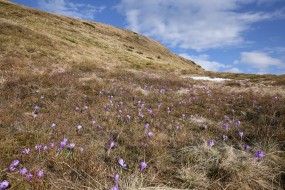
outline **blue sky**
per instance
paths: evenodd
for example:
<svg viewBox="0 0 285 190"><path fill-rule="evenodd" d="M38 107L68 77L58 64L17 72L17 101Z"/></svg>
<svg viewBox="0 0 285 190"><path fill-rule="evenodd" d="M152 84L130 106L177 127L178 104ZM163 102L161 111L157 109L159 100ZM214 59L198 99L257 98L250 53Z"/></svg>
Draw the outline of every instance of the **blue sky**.
<svg viewBox="0 0 285 190"><path fill-rule="evenodd" d="M193 60L207 70L262 74L285 74L285 0L177 0L67 0L11 0L16 3L54 13L103 23L132 30L150 37L162 43L175 53L189 59Z"/></svg>

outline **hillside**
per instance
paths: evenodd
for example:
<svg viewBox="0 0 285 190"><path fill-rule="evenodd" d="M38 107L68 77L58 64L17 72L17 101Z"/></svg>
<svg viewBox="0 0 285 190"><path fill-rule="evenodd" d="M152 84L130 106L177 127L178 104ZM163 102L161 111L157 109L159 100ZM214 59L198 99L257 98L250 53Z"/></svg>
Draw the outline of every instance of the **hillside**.
<svg viewBox="0 0 285 190"><path fill-rule="evenodd" d="M196 64L175 55L156 41L130 31L92 22L74 19L43 12L0 0L0 190L8 189L97 190L182 190L191 189L232 190L241 189L250 190L270 189L283 190L285 186L285 76L220 73L205 71ZM207 80L194 80L193 76L207 78Z"/></svg>
<svg viewBox="0 0 285 190"><path fill-rule="evenodd" d="M174 54L157 42L151 39L133 32L98 23L80 20L51 14L11 3L1 0L0 3L0 41L1 63L2 67L11 65L15 66L14 62L20 61L22 65L16 64L22 69L28 69L32 64L34 69L44 72L47 64L49 68L56 68L69 69L87 66L101 67L107 69L116 68L132 69L149 71L160 70L170 72L177 72L184 70L194 73L202 70L199 66L188 60L182 58Z"/></svg>

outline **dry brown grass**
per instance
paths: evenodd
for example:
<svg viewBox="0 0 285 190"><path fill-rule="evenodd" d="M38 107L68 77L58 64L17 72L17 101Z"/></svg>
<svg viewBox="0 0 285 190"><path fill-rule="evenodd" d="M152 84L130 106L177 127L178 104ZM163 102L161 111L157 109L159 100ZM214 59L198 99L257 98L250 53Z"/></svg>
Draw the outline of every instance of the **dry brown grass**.
<svg viewBox="0 0 285 190"><path fill-rule="evenodd" d="M120 175L118 186L122 189L158 190L206 189L284 189L285 149L285 104L284 89L279 82L284 76L277 77L271 76L266 79L255 76L248 82L241 82L245 76L241 75L234 76L231 83L202 82L180 77L181 71L170 71L180 65L160 66L164 61L179 59L151 40L142 37L142 43L137 42L138 34L104 25L52 15L31 9L23 8L0 1L1 24L0 39L3 43L0 60L0 181L8 179L12 189L110 189L115 183L113 177L116 172ZM66 148L58 150L59 144L64 137L75 144L75 148L72 152ZM34 176L31 181L26 180L17 170L26 166ZM53 141L56 147L38 151L34 148L38 144L47 145ZM14 159L19 159L20 164L15 171L6 171ZM253 156L258 149L264 151L264 157L259 160ZM128 166L126 170L118 165L118 158L123 158ZM150 48L157 48L162 58L156 60L158 54L147 54L154 51ZM42 179L38 179L36 172L41 169L46 173ZM148 165L144 171L140 171L139 165L144 160ZM36 119L33 119L35 105L39 106ZM29 147L31 151L29 155L23 154L22 150ZM208 142L211 138L216 144L210 148ZM188 76L193 71L181 67ZM116 146L110 150L109 145L112 139ZM243 139L238 136L237 131L244 131ZM251 147L246 151L242 150L245 143ZM150 138L146 136L150 130L155 135ZM223 142L222 135L228 135L228 140ZM20 38L24 39L18 43L20 49L14 44ZM127 51L123 43L135 51ZM118 38L118 43L111 43L111 39ZM79 124L84 127L79 131L75 128ZM149 129L143 128L147 122L151 125ZM52 130L51 123L56 123L57 127ZM260 91L249 90L251 85ZM241 124L236 127L234 123L239 120ZM229 129L224 129L223 124L228 124ZM135 50L145 51L138 55ZM274 92L273 88L279 89L280 93ZM264 92L262 88L268 89L269 93ZM34 22L36 17L42 22ZM33 31L33 35L23 35ZM89 106L87 110L81 110L85 106ZM99 125L103 126L102 130L97 129ZM275 81L277 86L270 86ZM127 115L132 116L128 122ZM82 153L79 147L85 148ZM265 85L261 88L260 81ZM15 35L9 35L15 30ZM146 59L151 56L154 60ZM22 21L15 21L21 17ZM97 124L92 124L93 119Z"/></svg>
<svg viewBox="0 0 285 190"><path fill-rule="evenodd" d="M71 66L75 63L80 63L89 60L89 62L98 63L102 66L112 67L116 66L128 68L141 68L145 70L154 71L166 70L178 72L184 69L190 70L193 73L202 70L190 61L181 58L172 53L159 43L151 39L133 32L101 24L69 18L61 16L57 16L3 1L0 1L1 6L0 11L1 16L0 21L0 40L1 44L0 48L2 56L1 64L5 64L6 60L17 55L21 59L26 58L25 62L33 63L34 67L38 67L37 61L44 62L47 64L57 65L57 63L64 64L66 67ZM133 52L127 51L131 46ZM142 52L143 54L136 53L136 51ZM154 59L148 59L149 56Z"/></svg>

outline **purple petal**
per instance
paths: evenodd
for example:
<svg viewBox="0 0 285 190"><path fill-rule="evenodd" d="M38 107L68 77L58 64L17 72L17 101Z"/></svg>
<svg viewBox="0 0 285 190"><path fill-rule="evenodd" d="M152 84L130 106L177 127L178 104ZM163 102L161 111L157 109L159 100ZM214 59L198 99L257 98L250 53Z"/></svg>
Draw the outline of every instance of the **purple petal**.
<svg viewBox="0 0 285 190"><path fill-rule="evenodd" d="M114 176L114 179L116 183L117 184L119 180L119 174L117 172Z"/></svg>
<svg viewBox="0 0 285 190"><path fill-rule="evenodd" d="M44 171L43 170L39 170L37 173L38 177L41 178L44 176Z"/></svg>
<svg viewBox="0 0 285 190"><path fill-rule="evenodd" d="M3 190L7 189L9 186L10 185L8 181L7 180L3 180L5 181L0 182L0 189Z"/></svg>
<svg viewBox="0 0 285 190"><path fill-rule="evenodd" d="M141 162L140 165L140 170L142 171L147 167L147 163L145 162Z"/></svg>

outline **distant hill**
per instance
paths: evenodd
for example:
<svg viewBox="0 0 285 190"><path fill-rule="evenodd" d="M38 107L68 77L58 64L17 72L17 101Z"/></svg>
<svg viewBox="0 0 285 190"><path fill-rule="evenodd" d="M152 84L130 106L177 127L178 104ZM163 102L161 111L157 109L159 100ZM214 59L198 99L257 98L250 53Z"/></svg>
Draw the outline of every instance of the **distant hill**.
<svg viewBox="0 0 285 190"><path fill-rule="evenodd" d="M122 29L99 23L66 17L48 13L6 1L0 0L0 61L1 67L10 67L26 69L32 67L42 72L50 69L54 67L59 67L66 69L73 67L87 67L91 65L108 69L115 68L131 69L149 71L196 73L203 72L202 68L191 61L174 54L165 47L156 41L147 37L128 30Z"/></svg>

